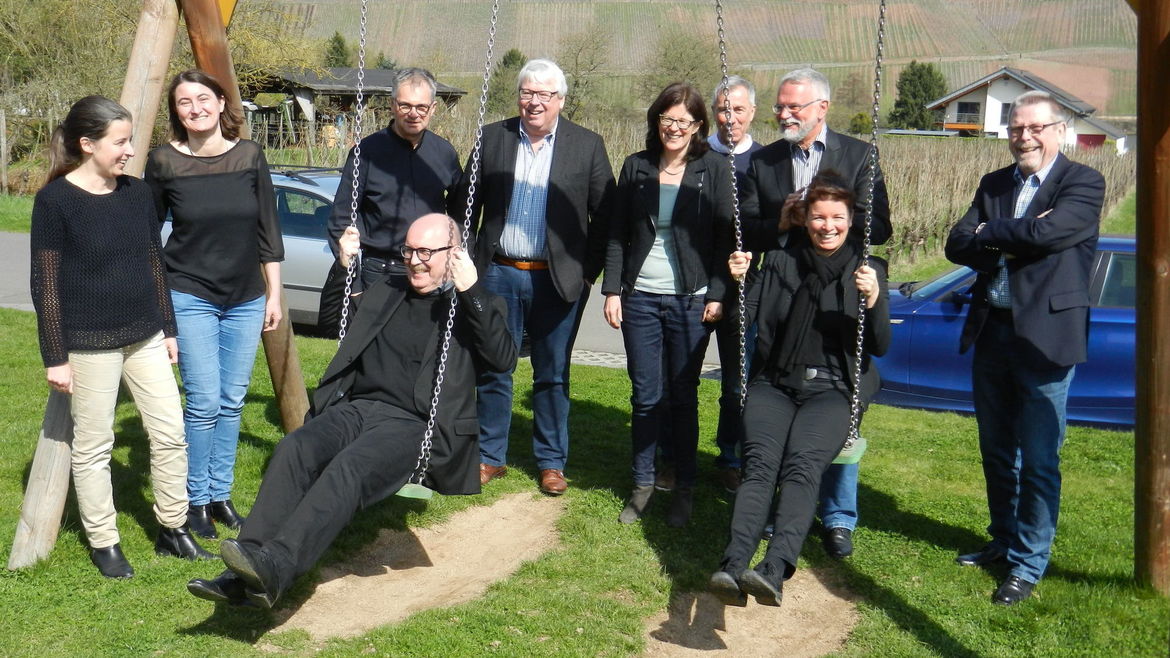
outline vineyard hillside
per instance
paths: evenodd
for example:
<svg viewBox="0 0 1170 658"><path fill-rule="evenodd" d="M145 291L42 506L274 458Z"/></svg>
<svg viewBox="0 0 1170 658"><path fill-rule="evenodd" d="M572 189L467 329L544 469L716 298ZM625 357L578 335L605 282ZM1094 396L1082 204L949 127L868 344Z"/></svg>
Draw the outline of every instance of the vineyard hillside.
<svg viewBox="0 0 1170 658"><path fill-rule="evenodd" d="M889 0L886 56L890 88L900 69L913 60L935 63L953 89L1006 65L1032 71L1097 107L1099 116L1132 117L1136 107L1136 16L1124 0L1048 0L1039 3L1014 0ZM769 89L786 69L810 64L822 69L837 83L854 73L872 77L878 3L872 0L839 0L829 3L813 0L738 0L723 3L731 68ZM635 80L653 57L659 32L681 24L712 43L712 58L716 58L716 20L712 2L705 0L663 2L654 0L536 1L502 1L497 34L497 53L515 47L530 56L552 56L561 40L593 25L611 34L607 91L621 95L635 94ZM491 3L484 0L369 0L369 52L383 52L397 62L429 65L447 81L470 88L481 70ZM275 0L276 4L297 18L307 37L323 40L337 31L353 42L357 39L360 13L358 0Z"/></svg>

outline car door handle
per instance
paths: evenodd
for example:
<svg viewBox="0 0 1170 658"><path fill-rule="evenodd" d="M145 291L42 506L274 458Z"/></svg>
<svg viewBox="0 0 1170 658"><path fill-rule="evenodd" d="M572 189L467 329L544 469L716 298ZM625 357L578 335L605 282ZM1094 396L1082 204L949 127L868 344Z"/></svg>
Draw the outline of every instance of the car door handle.
<svg viewBox="0 0 1170 658"><path fill-rule="evenodd" d="M889 321L891 325L899 325L903 323L905 319L897 318L891 318L890 321Z"/></svg>

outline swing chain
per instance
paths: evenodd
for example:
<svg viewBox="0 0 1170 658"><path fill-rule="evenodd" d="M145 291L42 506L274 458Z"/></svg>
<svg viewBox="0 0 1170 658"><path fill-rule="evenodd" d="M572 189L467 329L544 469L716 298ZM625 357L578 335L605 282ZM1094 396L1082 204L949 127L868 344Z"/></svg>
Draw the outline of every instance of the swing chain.
<svg viewBox="0 0 1170 658"><path fill-rule="evenodd" d="M878 163L878 122L880 106L882 65L884 48L886 13L886 0L880 0L875 59L874 86L871 110L872 123L870 141L867 190L865 199L864 238L861 266L868 265L871 246L871 229ZM855 357L853 372L853 389L852 393L850 427L844 449L848 450L860 436L859 429L861 414L860 387L862 360L864 353L864 331L867 306L865 297L859 294ZM879 289L876 294L883 294Z"/></svg>
<svg viewBox="0 0 1170 658"><path fill-rule="evenodd" d="M725 128L729 150L728 160L730 167L732 189L733 217L736 251L744 251L743 233L738 194L738 181L736 175L735 150L737 145L734 139L731 123L733 116L730 98L727 45L725 34L722 0L715 0L722 79L720 88L724 95ZM737 280L737 305L736 309L738 348L739 411L741 415L746 401L747 390L746 343L746 274Z"/></svg>
<svg viewBox="0 0 1170 658"><path fill-rule="evenodd" d="M494 0L489 28L483 80L470 168L466 207L461 236L461 249L466 250L470 235L483 132L499 6L499 0ZM453 289L445 329L438 359L436 375L426 427L412 478L415 484L422 485L428 468L437 417L438 405L444 382L458 299ZM446 280L451 282L451 255L446 260Z"/></svg>
<svg viewBox="0 0 1170 658"><path fill-rule="evenodd" d="M357 227L359 200L359 171L360 165L362 129L365 101L364 97L365 57L367 30L368 4L367 0L362 0L360 12L360 24L358 50L357 85L355 108L353 161L350 211L350 227ZM349 309L354 278L360 270L361 250L351 259L347 267L346 279L339 326L338 344L340 345L347 332Z"/></svg>

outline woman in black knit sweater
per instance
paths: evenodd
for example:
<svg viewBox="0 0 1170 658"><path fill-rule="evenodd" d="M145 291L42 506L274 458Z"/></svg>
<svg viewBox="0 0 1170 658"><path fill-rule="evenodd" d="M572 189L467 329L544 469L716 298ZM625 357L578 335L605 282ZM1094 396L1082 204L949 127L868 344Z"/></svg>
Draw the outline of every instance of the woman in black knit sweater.
<svg viewBox="0 0 1170 658"><path fill-rule="evenodd" d="M36 196L31 224L31 290L37 312L39 341L50 387L70 395L74 430L71 454L73 478L82 521L90 545L92 560L106 578L128 578L134 574L121 549L113 503L109 463L114 441L113 424L120 379L125 381L140 411L149 439L155 517L162 527L156 542L156 553L193 559L215 557L198 546L185 529L188 504L185 488L187 462L179 396L171 366L177 356L176 331L149 190L146 185L122 172L132 154L130 113L112 100L92 95L75 103L51 140L49 180Z"/></svg>
<svg viewBox="0 0 1170 658"><path fill-rule="evenodd" d="M174 77L168 93L172 141L150 151L144 177L153 190L159 221L171 214L173 230L165 248L166 268L179 331L179 366L186 398L184 417L189 459L188 494L191 504L188 522L192 531L205 538L217 538L213 520L236 529L243 523L230 498L242 411L261 331L274 330L281 320L281 288L280 265L284 253L273 188L261 145L238 137L243 118L226 103L225 92L216 80L200 70L189 70Z"/></svg>

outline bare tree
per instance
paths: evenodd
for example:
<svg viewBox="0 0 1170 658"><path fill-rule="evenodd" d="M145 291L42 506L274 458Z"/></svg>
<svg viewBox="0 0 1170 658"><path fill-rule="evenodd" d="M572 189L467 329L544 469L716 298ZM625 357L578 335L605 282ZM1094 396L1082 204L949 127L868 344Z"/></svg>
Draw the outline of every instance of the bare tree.
<svg viewBox="0 0 1170 658"><path fill-rule="evenodd" d="M569 91L563 112L572 121L579 115L591 114L606 108L599 84L602 77L602 71L609 63L608 55L613 35L597 21L584 30L567 36L559 43L556 60L564 72L568 81Z"/></svg>

